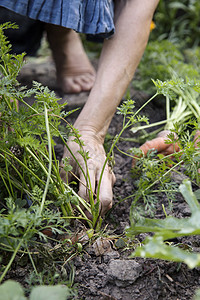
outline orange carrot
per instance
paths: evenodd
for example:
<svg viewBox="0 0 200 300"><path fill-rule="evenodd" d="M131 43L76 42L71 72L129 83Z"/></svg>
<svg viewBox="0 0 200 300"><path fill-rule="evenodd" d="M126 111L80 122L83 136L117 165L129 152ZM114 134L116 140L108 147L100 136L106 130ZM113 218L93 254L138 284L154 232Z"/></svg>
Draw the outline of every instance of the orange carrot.
<svg viewBox="0 0 200 300"><path fill-rule="evenodd" d="M171 144L166 144L166 140L168 139L168 135L170 134L170 131L166 130L162 131L157 135L157 137L150 141L146 141L140 148L144 154L144 156L146 156L149 150L157 150L157 151L159 154L168 155L175 153L173 152L177 152L180 150L178 144L179 143ZM132 167L134 167L136 162L136 161L134 158L132 162Z"/></svg>

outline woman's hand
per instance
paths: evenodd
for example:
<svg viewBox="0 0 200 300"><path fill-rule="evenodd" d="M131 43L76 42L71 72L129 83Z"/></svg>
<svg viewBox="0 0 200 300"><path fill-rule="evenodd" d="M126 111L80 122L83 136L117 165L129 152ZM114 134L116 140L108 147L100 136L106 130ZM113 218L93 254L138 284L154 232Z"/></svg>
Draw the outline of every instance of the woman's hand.
<svg viewBox="0 0 200 300"><path fill-rule="evenodd" d="M94 195L95 200L100 177L104 164L106 158L105 151L101 142L97 138L96 136L83 132L80 139L84 144L82 148L85 152L81 155L81 148L79 144L74 141L74 137L70 138L68 142L68 146L75 157L77 159L75 160L65 146L64 153L64 157L70 157L70 161L73 168L73 173L80 178L79 187L79 196L85 199L85 200L89 200L89 180L86 178L90 178L91 185L91 189ZM100 191L99 195L100 203L100 215L103 216L112 206L112 202L113 194L112 189L115 182L115 177L110 167L106 164L100 185ZM65 170L61 170L61 178L66 182L66 175L64 171ZM85 161L83 157L86 153L89 158ZM85 167L87 162L87 168ZM88 173L86 172L88 167ZM86 176L83 176L85 172Z"/></svg>

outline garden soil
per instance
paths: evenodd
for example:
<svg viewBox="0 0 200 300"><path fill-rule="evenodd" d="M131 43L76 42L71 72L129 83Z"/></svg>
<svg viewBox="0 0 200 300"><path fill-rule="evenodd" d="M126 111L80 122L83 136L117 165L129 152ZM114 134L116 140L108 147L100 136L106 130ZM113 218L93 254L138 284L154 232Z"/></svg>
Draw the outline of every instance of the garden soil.
<svg viewBox="0 0 200 300"><path fill-rule="evenodd" d="M141 234L135 237L135 244L133 243L127 247L123 244L124 230L129 224L129 211L133 196L117 205L119 200L132 195L134 191L134 181L131 176L131 158L127 157L116 150L114 172L117 178L114 188L114 206L105 219L102 227L104 231L95 244L90 244L86 242L80 255L75 256L70 262L75 272L74 277L74 283L78 289L78 295L76 299L99 300L104 300L108 299L117 300L151 300L153 299L188 300L193 298L195 291L200 285L200 268L190 269L184 264L151 259L134 258L130 258L130 254L134 251L134 245L137 245L144 240L146 234ZM19 78L22 84L29 86L33 80L39 81L43 84L48 86L56 92L63 102L69 102L65 109L69 110L75 107L82 107L87 98L88 93L82 93L79 95L60 95L55 83L55 70L51 58L44 61L30 62L23 68ZM155 101L149 104L141 113L148 116L151 122L162 120L165 116L163 106ZM171 214L176 217L182 218L191 215L189 209L181 196L173 204ZM7 277L17 280L23 283L28 274L28 268L24 267L13 267ZM180 238L172 242L181 243L189 248L199 252L200 248L200 241L198 236L191 238ZM122 125L122 121L120 115L115 115L109 129L109 134L113 136L121 131ZM164 218L162 206L163 203L168 214L168 200L163 194L156 205L155 218ZM129 91L132 97L136 102L136 107L140 107L148 97L143 93L136 93L130 85ZM139 143L122 141L117 145L123 152L128 152L131 147L138 147ZM172 177L175 182L181 183L184 176L181 175ZM124 133L123 137L134 138L133 134L128 130ZM60 156L62 155L62 145L58 144L57 151ZM65 265L67 273L70 266Z"/></svg>

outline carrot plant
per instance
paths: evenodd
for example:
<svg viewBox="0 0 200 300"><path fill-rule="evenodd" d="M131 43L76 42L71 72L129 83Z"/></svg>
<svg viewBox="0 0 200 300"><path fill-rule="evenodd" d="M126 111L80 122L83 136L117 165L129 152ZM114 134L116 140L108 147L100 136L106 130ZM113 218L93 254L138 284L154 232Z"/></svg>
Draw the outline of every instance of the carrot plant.
<svg viewBox="0 0 200 300"><path fill-rule="evenodd" d="M64 112L63 105L58 104L58 100L53 92L39 83L33 81L33 87L29 89L21 86L17 80L17 76L24 62L24 54L18 55L9 54L11 47L4 34L5 28L16 28L13 24L7 23L0 26L0 139L0 195L1 199L0 208L0 247L1 253L7 252L11 254L8 263L4 259L1 265L0 283L3 281L17 254L22 253L28 255L35 271L37 271L30 248L40 246L40 240L48 240L47 234L60 234L68 232L69 223L75 219L86 221L89 227L93 227L92 221L86 217L85 211L92 213L90 203L79 197L70 184L62 181L60 175L60 162L56 157L54 137L59 137L67 147L67 137L73 135L82 147L77 130L67 122L66 117L74 111ZM65 159L62 166L67 173L72 169L67 159ZM30 107L25 100L29 96L34 97L34 104ZM59 129L62 121L65 126L64 133ZM67 250L70 254L72 246L67 246ZM59 240L55 242L60 244Z"/></svg>
<svg viewBox="0 0 200 300"><path fill-rule="evenodd" d="M191 183L199 188L200 178L199 124L200 116L200 84L199 79L184 79L174 74L173 78L165 81L153 80L157 93L164 96L166 105L166 119L153 125L159 125L170 131L164 136L165 140L165 148L163 145L163 141L157 146L156 142L160 142L158 137L141 146L142 154L137 149L137 156L134 160L134 165L137 177L136 190L130 211L130 226L127 230L127 237L134 239L136 234L145 233L154 233L154 236L148 236L130 257L140 257L162 259L177 262L184 262L190 268L198 267L200 264L200 257L199 253L195 253L191 247L184 250L181 244L172 242L172 239L180 237L188 237L200 234L199 213L200 213L199 198L199 189L193 193ZM165 193L170 203L177 198L177 193L181 194L189 206L191 213L191 217L179 219L166 214L165 207L163 206L164 219L152 219L143 216L144 206L147 214L152 216L152 212L156 201L161 205L160 201L162 193ZM184 173L187 177L180 186L173 182L170 174L175 173ZM134 133L139 128L133 128ZM146 128L153 124L145 125ZM143 201L139 203L141 197ZM172 146L170 150L167 147Z"/></svg>
<svg viewBox="0 0 200 300"><path fill-rule="evenodd" d="M99 215L100 200L99 195L103 173L107 163L111 161L113 150L124 130L139 122L147 122L147 117L138 115L142 108L134 112L134 100L126 100L118 109L118 113L123 116L122 130L114 139L104 164L96 196L90 189L90 181L88 174L87 162L89 155L84 149L80 134L66 119L73 111L65 112L54 93L35 81L31 89L21 86L17 80L17 76L24 62L24 54L18 55L9 54L11 47L4 34L5 28L16 28L13 24L7 23L0 26L0 127L0 195L1 199L0 208L0 254L9 253L8 260L2 259L0 283L3 281L18 253L28 256L35 273L39 274L34 258L37 252L32 250L42 248L41 244L57 234L67 234L69 244L65 245L59 239L53 241L71 257L77 254L78 244L73 245L70 239L71 233L68 226L75 220L84 221L91 230L89 235L85 229L85 235L92 236L94 230L99 231L102 221ZM61 163L56 156L54 138L58 137L67 148L70 154L81 168L76 158L68 146L67 141L70 136L80 145L80 152L86 164L86 172L85 176L90 197L89 202L81 198L74 190L70 182L61 180L60 169L64 169L67 179L69 173L74 175L68 158L63 159ZM35 100L31 107L25 100L31 96ZM64 130L59 129L64 126ZM90 220L87 215L91 216Z"/></svg>
<svg viewBox="0 0 200 300"><path fill-rule="evenodd" d="M197 132L199 132L200 108L200 84L199 80L193 80L180 78L175 75L172 80L162 81L158 80L154 81L157 90L156 94L164 96L166 105L166 119L159 122L138 127L133 127L131 130L135 132L142 129L146 129L157 125L164 126L165 131L161 131L154 140L149 140L140 147L140 150L136 149L131 150L135 155L133 162L133 171L139 179L135 182L136 186L135 199L132 205L136 205L138 199L143 198L150 213L157 198L156 196L155 187L159 184L158 192L162 190L169 194L172 200L175 192L173 183L170 178L172 171L177 171L181 169L190 179L195 181L198 186L200 178L199 171L199 153Z"/></svg>
<svg viewBox="0 0 200 300"><path fill-rule="evenodd" d="M7 28L15 28L13 24L6 23L0 26L0 112L0 184L0 195L1 199L0 208L0 243L1 255L6 252L10 254L10 258L7 263L4 259L1 264L1 271L0 282L2 282L18 252L26 254L31 254L29 249L35 245L39 245L39 239L47 240L43 232L50 227L53 233L61 233L67 230L68 223L67 219L74 215L71 203L77 199L78 195L72 190L70 186L65 186L60 178L59 171L59 163L55 156L53 136L58 136L58 128L60 121L57 115L62 116L61 111L62 107L58 105L55 95L38 83L34 83L32 89L28 90L24 87L20 86L17 80L17 76L23 64L24 54L20 55L13 55L9 53L11 46L4 35L3 30ZM23 100L31 95L35 97L35 104L31 107ZM25 106L18 107L18 102L22 102ZM30 255L29 255L34 268L36 267ZM38 243L34 238L38 237ZM51 210L52 205L55 207Z"/></svg>

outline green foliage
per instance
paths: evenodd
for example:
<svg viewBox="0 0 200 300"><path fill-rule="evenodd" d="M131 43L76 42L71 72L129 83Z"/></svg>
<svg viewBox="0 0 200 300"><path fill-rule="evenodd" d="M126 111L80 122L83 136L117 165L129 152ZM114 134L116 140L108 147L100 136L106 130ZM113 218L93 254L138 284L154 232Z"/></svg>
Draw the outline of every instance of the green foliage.
<svg viewBox="0 0 200 300"><path fill-rule="evenodd" d="M200 289L198 289L195 293L194 299L192 300L199 300L200 298Z"/></svg>
<svg viewBox="0 0 200 300"><path fill-rule="evenodd" d="M199 183L200 178L198 170L200 166L199 163L199 149L195 147L194 141L193 141L195 133L199 128L200 113L199 80L195 80L187 78L186 80L177 76L173 76L173 78L168 80L162 81L157 79L154 83L156 90L156 95L162 94L165 98L166 104L166 120L156 123L155 125L165 124L165 129L171 130L172 132L168 137L166 144L173 144L178 143L181 152L175 153L173 161L170 156L157 155L156 150L152 150L148 152L147 157L144 157L142 152L137 149L130 149L133 156L137 158L138 161L133 171L134 184L136 189L134 196L134 200L131 207L132 210L139 210L138 201L139 199L143 199L143 205L147 214L152 215L156 203L161 192L163 192L168 196L170 206L174 198L177 188L175 184L172 182L170 177L173 170L178 170L183 163L185 169L184 171L187 176ZM136 127L134 126L131 130L135 132L143 128L154 126L154 124L144 125L145 126Z"/></svg>
<svg viewBox="0 0 200 300"><path fill-rule="evenodd" d="M134 87L150 94L154 94L155 90L151 83L151 79L157 79L164 81L169 79L176 73L180 77L193 79L196 78L200 79L199 72L199 61L200 23L199 19L200 9L200 4L198 0L185 0L181 1L173 0L165 1L167 0L160 0L154 18L156 28L151 32L150 39L138 68L138 71L133 82Z"/></svg>
<svg viewBox="0 0 200 300"><path fill-rule="evenodd" d="M34 82L32 89L28 90L24 87L20 87L16 77L22 65L24 55L10 55L9 53L11 46L4 36L3 30L6 28L16 28L11 24L7 24L0 27L1 57L1 69L2 73L0 78L1 96L1 102L0 107L1 115L0 124L1 128L0 135L0 176L2 180L0 182L0 194L2 199L11 198L15 201L30 198L31 203L40 205L40 213L46 204L47 208L55 199L65 195L66 190L71 191L71 188L64 184L61 179L59 173L59 162L55 156L54 147L55 143L53 137L60 136L66 144L66 134L63 134L58 130L62 119L71 112L65 114L61 111L63 106L59 104L54 92L50 92L47 87L43 87L40 83ZM61 209L64 215L73 215L73 211L70 202L61 205ZM30 95L34 96L34 103L32 107L27 104L24 99ZM24 106L17 107L17 101L23 102Z"/></svg>
<svg viewBox="0 0 200 300"><path fill-rule="evenodd" d="M148 151L146 158L140 150L136 149L130 149L131 153L138 160L132 172L135 188L134 199L131 206L131 215L133 211L142 214L153 215L158 200L163 192L167 196L170 209L178 191L177 186L171 179L171 175L172 171L179 172L183 172L198 185L200 181L199 167L200 169L200 155L199 148L196 147L194 139L196 131L199 130L200 111L199 80L189 79L184 79L174 75L171 79L163 81L157 79L154 83L156 90L156 95L161 94L165 97L166 105L166 119L154 125L161 125L165 124L165 129L171 130L171 134L169 134L165 144L173 144L175 150L175 143L178 144L180 151L173 154L173 160L170 156L166 156L159 154L154 149ZM135 132L143 128L154 126L153 124L137 127L134 126L131 130Z"/></svg>
<svg viewBox="0 0 200 300"><path fill-rule="evenodd" d="M28 254L34 270L37 270L30 252L30 248L34 247L38 249L42 245L40 243L48 240L49 236L45 234L45 229L52 235L66 233L70 218L78 217L92 223L79 208L80 202L84 204L85 209L90 210L90 206L74 192L70 186L62 181L59 173L60 163L56 157L54 149L55 142L53 138L59 136L65 145L68 137L66 133L62 133L59 129L61 121L66 122L64 118L74 111L65 113L62 111L63 105L59 104L54 92L51 92L47 87L43 87L40 83L33 82L33 87L29 90L25 87L20 86L17 77L23 63L24 54L20 55L13 55L9 54L11 47L4 34L4 29L9 28L15 28L15 25L9 23L0 25L0 135L0 196L1 200L0 207L0 250L3 257L0 270L1 272L0 282L2 282L19 251L24 254ZM31 107L25 102L25 98L31 95L34 97L34 103ZM72 170L69 161L65 160L65 168ZM67 123L68 131L72 131L71 135L74 133L71 127ZM23 103L18 108L17 101ZM62 242L54 240L58 246ZM7 251L10 255L4 255ZM9 257L8 261L5 257Z"/></svg>
<svg viewBox="0 0 200 300"><path fill-rule="evenodd" d="M15 299L18 300L24 300L27 298L24 295L23 289L22 288L20 284L14 281L10 280L1 285L0 288L1 293L0 294L0 298L1 300L8 299L6 300L11 300L13 299L13 295L15 295Z"/></svg>
<svg viewBox="0 0 200 300"><path fill-rule="evenodd" d="M168 216L164 219L159 220L155 219L151 219L140 217L134 218L134 214L132 211L131 221L131 225L127 232L128 236L133 236L136 234L144 232L155 232L155 236L146 238L145 243L142 247L138 247L133 254L133 256L149 257L154 258L169 260L186 263L190 268L193 268L200 265L200 254L196 253L191 253L186 250L182 250L175 245L173 246L169 245L164 241L183 236L200 235L200 205L196 198L195 194L192 191L191 185L190 181L186 180L180 186L180 191L190 208L191 212L191 217L184 219L179 219L174 217Z"/></svg>
<svg viewBox="0 0 200 300"><path fill-rule="evenodd" d="M32 247L41 253L45 251L41 244L50 240L52 235L66 233L70 220L77 219L86 221L88 226L98 231L101 225L102 220L99 214L100 201L99 196L101 183L106 163L111 162L114 148L124 130L138 122L149 122L145 116L139 116L139 110L134 113L134 100L126 100L118 109L118 113L123 115L122 131L114 138L106 159L100 176L96 199L90 189L91 185L87 167L87 162L90 154L83 149L84 145L80 138L79 132L69 123L64 118L74 111L63 113L63 106L59 104L56 95L38 82L33 82L32 89L20 86L16 78L23 63L24 54L19 56L9 54L11 46L4 36L3 30L8 27L15 28L10 24L5 25L0 25L1 58L0 95L1 99L0 106L0 179L0 195L1 199L0 210L0 252L9 253L8 260L2 259L0 283L1 283L19 252L28 257L36 274L38 274L34 256L31 251ZM79 196L68 183L62 181L60 175L60 162L57 158L54 149L55 144L54 137L59 137L81 169L83 171L67 143L68 138L72 136L80 148L79 153L83 157L86 167L86 172L85 176L90 196L89 202ZM73 255L82 251L82 243L65 248L65 254ZM72 169L69 158L65 158L62 163L68 181L68 174ZM31 107L26 103L25 98L31 95L34 99L34 103ZM55 245L62 249L62 241L54 240ZM60 131L61 122L65 124L65 129ZM88 219L87 215L92 215L92 220ZM17 102L23 104L18 107Z"/></svg>
<svg viewBox="0 0 200 300"><path fill-rule="evenodd" d="M18 74L23 64L23 58L25 54L15 55L9 54L10 51L12 46L11 45L4 34L4 30L7 29L11 28L15 29L18 28L17 25L8 22L4 24L1 24L0 29L0 71L5 77L5 79L7 79L9 83L13 81L12 80L16 82L16 77Z"/></svg>
<svg viewBox="0 0 200 300"><path fill-rule="evenodd" d="M147 46L144 54L138 68L138 72L135 77L133 82L133 86L138 89L146 92L152 95L155 91L155 88L152 84L151 79L158 79L164 81L171 79L176 74L184 79L188 78L193 79L200 79L199 70L199 62L197 58L199 54L199 48L182 51L180 45L176 46L169 40L163 40L161 41L154 41L150 42Z"/></svg>
<svg viewBox="0 0 200 300"><path fill-rule="evenodd" d="M63 285L57 285L53 286L42 286L34 287L31 292L29 299L32 300L47 300L45 299L54 300L66 300L70 298L74 295L71 289ZM12 299L19 300L24 300L28 299L24 296L24 292L23 289L19 283L12 280L9 280L5 282L0 286L0 300L14 300Z"/></svg>
<svg viewBox="0 0 200 300"><path fill-rule="evenodd" d="M159 40L168 39L173 43L178 44L185 48L199 45L200 24L199 20L200 8L200 4L198 0L184 0L180 1L176 0L170 0L168 1L164 0L160 0L158 7L155 14L154 19L156 24L156 28L151 34L151 38L154 40Z"/></svg>
<svg viewBox="0 0 200 300"><path fill-rule="evenodd" d="M135 187L134 199L131 205L131 212L137 212L141 214L147 214L153 216L154 211L157 203L163 193L166 195L169 203L169 208L171 207L173 202L176 198L176 194L179 192L178 187L171 177L172 172L183 173L189 177L193 182L199 185L200 179L199 169L200 167L200 152L198 147L196 147L194 139L196 132L199 128L199 123L192 120L185 123L185 126L181 126L176 122L171 134L170 133L166 140L166 144L173 144L177 143L180 151L174 153L172 159L171 155L165 156L162 154L157 154L156 149L149 150L145 158L143 154L139 149L135 148L130 149L131 154L138 160L132 171L133 183ZM142 202L138 201L142 199Z"/></svg>
<svg viewBox="0 0 200 300"><path fill-rule="evenodd" d="M40 300L47 299L53 300L56 299L61 300L65 300L71 297L72 295L72 294L69 289L65 286L61 285L56 285L58 286L45 286L35 287L32 291L30 295L30 300L36 300L42 299Z"/></svg>
<svg viewBox="0 0 200 300"><path fill-rule="evenodd" d="M171 169L170 165L174 166L176 164L168 157L165 158L164 155L156 156L156 152L157 151L153 150L148 153L147 157L142 157L137 163L132 172L133 183L135 187L134 199L131 205L131 212L134 211L140 212L140 214L146 214L153 215L157 204L161 194L164 193L169 200L169 207L171 207L172 203L177 191L177 185L171 179ZM132 154L137 155L133 148L132 150ZM142 199L142 202L137 202Z"/></svg>

